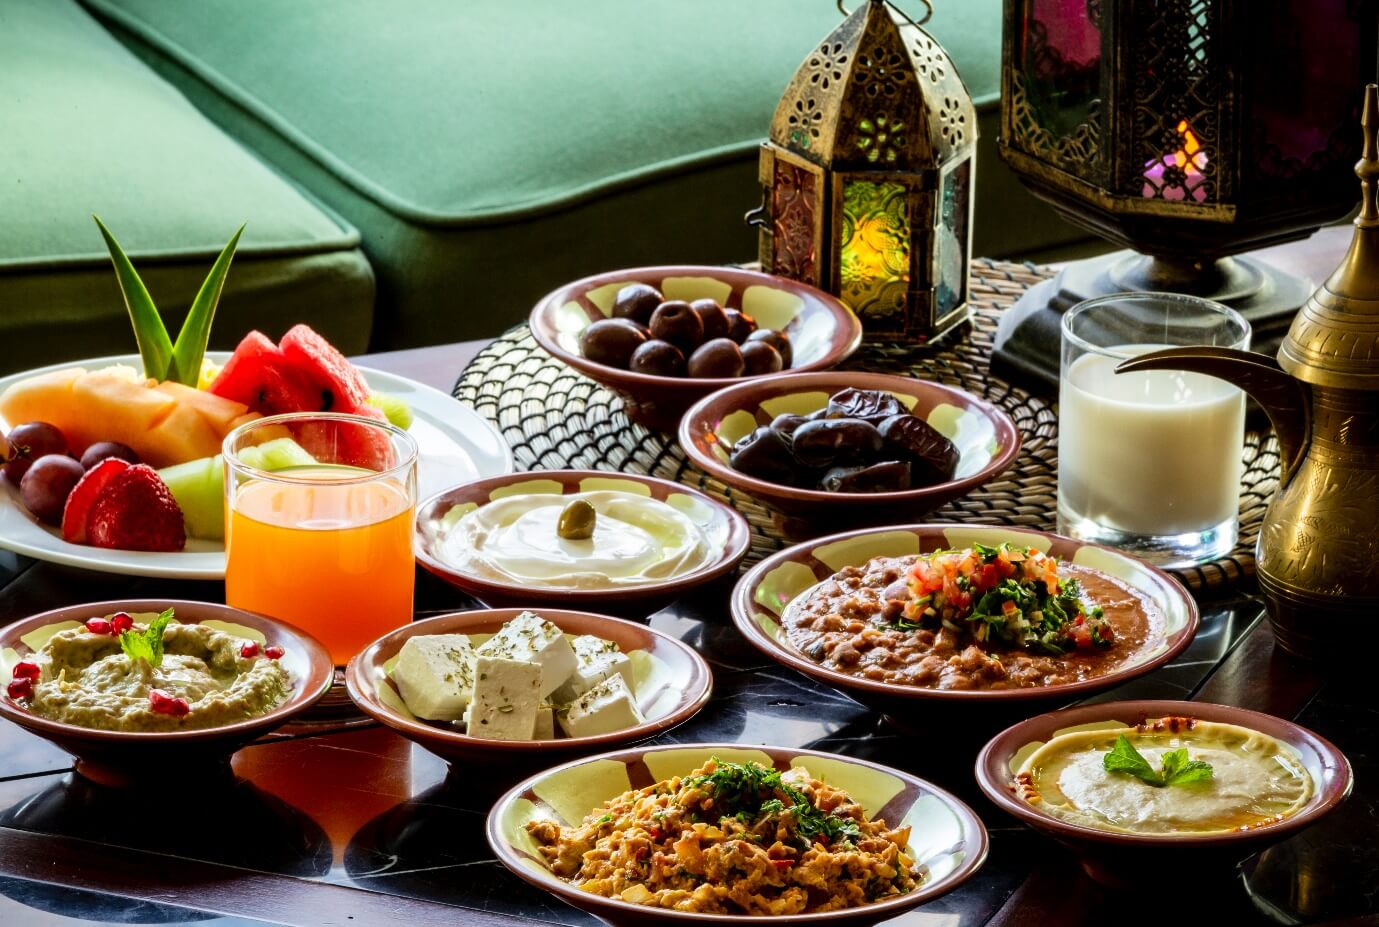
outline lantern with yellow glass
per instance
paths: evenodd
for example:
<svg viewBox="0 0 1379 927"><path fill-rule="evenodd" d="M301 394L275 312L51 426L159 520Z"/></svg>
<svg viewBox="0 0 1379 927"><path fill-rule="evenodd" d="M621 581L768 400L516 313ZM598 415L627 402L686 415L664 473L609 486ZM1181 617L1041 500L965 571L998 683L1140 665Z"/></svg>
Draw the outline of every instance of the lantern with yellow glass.
<svg viewBox="0 0 1379 927"><path fill-rule="evenodd" d="M968 274L977 118L969 95L947 53L921 27L931 9L917 21L885 0L867 0L809 54L788 86L777 109L759 161L764 205L747 216L760 230L760 261L767 271L825 289L847 302L862 320L867 337L922 343L955 327L968 318Z"/></svg>

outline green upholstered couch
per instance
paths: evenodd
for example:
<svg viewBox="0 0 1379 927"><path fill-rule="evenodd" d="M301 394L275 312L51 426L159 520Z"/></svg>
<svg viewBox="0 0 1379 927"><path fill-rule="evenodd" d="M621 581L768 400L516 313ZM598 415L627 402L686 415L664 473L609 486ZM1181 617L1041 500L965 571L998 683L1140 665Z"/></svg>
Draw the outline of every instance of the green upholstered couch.
<svg viewBox="0 0 1379 927"><path fill-rule="evenodd" d="M284 326L301 317L315 324L334 313L356 327L344 346L383 349L490 335L521 319L534 300L562 280L641 262L726 262L752 257L756 244L741 215L757 203L756 150L782 89L803 58L840 18L831 0L583 0L579 3L341 0L283 3L278 0L81 0L106 31L105 35L68 0L13 0L34 18L82 20L79 37L113 60L125 46L148 67L139 73L141 99L160 95L160 107L129 119L108 103L91 123L44 126L67 145L86 139L91 152L56 156L36 173L64 186L62 196L29 192L23 203L40 213L25 230L0 230L0 262L14 247L14 235L38 235L48 221L86 258L98 259L99 240L85 230L89 212L100 209L136 257L173 249L185 252L176 278L163 285L173 302L185 298L182 261L200 269L218 241L247 218L245 258L278 254L282 297L262 306ZM941 1L929 27L952 52L982 113L975 253L1019 255L1080 237L1022 191L994 156L1001 0ZM280 258L295 245L354 262L354 281L337 280L338 297L297 291L296 269L321 255ZM256 297L245 259L233 270L221 333L242 331ZM353 247L356 228L377 283L371 330L355 304L366 296L368 274ZM82 282L102 318L118 314L113 282ZM147 145L115 149L96 141L123 130L123 139L153 133ZM112 187L129 188L122 206L102 205ZM157 197L158 178L170 175L181 185ZM0 333L9 329L12 308L0 301ZM43 303L42 291L26 293L27 312ZM71 101L89 100L87 87L67 88ZM148 163L149 150L171 164Z"/></svg>

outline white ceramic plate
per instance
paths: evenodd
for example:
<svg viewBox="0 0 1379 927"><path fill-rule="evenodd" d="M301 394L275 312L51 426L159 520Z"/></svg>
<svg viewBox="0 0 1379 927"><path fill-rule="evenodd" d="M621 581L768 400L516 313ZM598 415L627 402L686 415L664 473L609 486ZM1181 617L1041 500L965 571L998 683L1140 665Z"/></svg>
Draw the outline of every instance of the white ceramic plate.
<svg viewBox="0 0 1379 927"><path fill-rule="evenodd" d="M435 389L406 378L365 367L359 367L372 390L397 396L410 403L415 419L409 431L419 444L419 498L424 498L459 483L509 473L515 469L512 454L495 428L470 408ZM225 554L222 542L189 539L185 550L173 554L111 550L67 543L61 539L60 533L37 522L20 503L17 487L0 478L0 548L42 560L104 572L181 579L223 579L225 571ZM52 365L0 379L0 393L16 381L52 370L78 366L93 369L122 363L141 369L142 363L137 355L124 355ZM229 352L207 352L219 364L229 358ZM7 429L16 424L0 419L0 427Z"/></svg>

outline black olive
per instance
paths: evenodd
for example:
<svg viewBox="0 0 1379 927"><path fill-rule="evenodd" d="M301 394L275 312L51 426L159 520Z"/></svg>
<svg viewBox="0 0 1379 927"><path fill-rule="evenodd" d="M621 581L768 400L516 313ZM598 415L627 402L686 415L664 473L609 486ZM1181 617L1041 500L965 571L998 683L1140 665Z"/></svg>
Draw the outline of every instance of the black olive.
<svg viewBox="0 0 1379 927"><path fill-rule="evenodd" d="M648 326L653 313L663 300L662 294L652 286L641 283L632 283L619 290L612 307L611 313L614 318L629 318L644 326Z"/></svg>
<svg viewBox="0 0 1379 927"><path fill-rule="evenodd" d="M687 372L690 377L705 378L734 378L742 376L745 368L743 353L736 343L727 338L717 338L700 345L690 356L687 363Z"/></svg>
<svg viewBox="0 0 1379 927"><path fill-rule="evenodd" d="M752 376L776 373L782 370L784 366L784 362L781 356L772 345L763 341L753 341L750 337L742 346L740 350L746 375Z"/></svg>
<svg viewBox="0 0 1379 927"><path fill-rule="evenodd" d="M879 454L883 444L881 436L875 427L863 420L854 418L840 418L807 422L796 429L792 436L791 447L797 460L807 466L822 467L848 463L870 462Z"/></svg>
<svg viewBox="0 0 1379 927"><path fill-rule="evenodd" d="M714 299L697 299L690 303L691 307L699 317L703 327L703 337L705 341L728 336L730 327L728 318L722 306Z"/></svg>
<svg viewBox="0 0 1379 927"><path fill-rule="evenodd" d="M836 393L829 401L828 408L830 417L844 417L864 419L874 425L891 416L908 413L906 407L892 394L884 391L849 388Z"/></svg>
<svg viewBox="0 0 1379 927"><path fill-rule="evenodd" d="M605 318L593 322L580 333L579 344L582 355L593 362L626 370L634 350L648 339L646 329L627 318Z"/></svg>
<svg viewBox="0 0 1379 927"><path fill-rule="evenodd" d="M692 354L696 347L703 341L704 335L703 323L698 315L687 302L675 300L663 302L653 313L650 323L650 333L652 337L670 342L688 355Z"/></svg>
<svg viewBox="0 0 1379 927"><path fill-rule="evenodd" d="M771 345L781 356L783 363L783 367L791 367L793 354L791 342L788 336L783 331L772 329L759 329L748 335L745 343L761 341Z"/></svg>
<svg viewBox="0 0 1379 927"><path fill-rule="evenodd" d="M724 310L729 322L728 337L736 343L741 344L757 329L757 323L753 317L737 309L728 308Z"/></svg>
<svg viewBox="0 0 1379 927"><path fill-rule="evenodd" d="M919 417L906 413L889 418L881 422L878 429L888 450L912 462L912 479L916 485L931 485L952 480L961 455L951 441Z"/></svg>
<svg viewBox="0 0 1379 927"><path fill-rule="evenodd" d="M668 342L657 339L653 339L642 344L633 352L629 365L630 370L651 375L679 377L685 375L685 358L683 353L676 347Z"/></svg>

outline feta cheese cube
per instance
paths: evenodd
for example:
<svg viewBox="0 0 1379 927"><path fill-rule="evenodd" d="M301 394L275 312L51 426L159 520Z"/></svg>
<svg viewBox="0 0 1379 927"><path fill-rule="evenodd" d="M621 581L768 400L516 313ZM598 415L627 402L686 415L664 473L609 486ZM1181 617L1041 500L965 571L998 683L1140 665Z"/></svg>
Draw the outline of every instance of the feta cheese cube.
<svg viewBox="0 0 1379 927"><path fill-rule="evenodd" d="M409 710L417 717L428 720L453 720L461 718L469 704L474 683L473 675L474 653L467 636L458 634L413 636L406 641L400 651L391 676Z"/></svg>
<svg viewBox="0 0 1379 927"><path fill-rule="evenodd" d="M632 665L628 657L619 650L617 644L592 635L581 635L572 641L577 664L572 674L553 694L552 699L555 703L563 705L572 702L599 683L616 674L621 675L630 690L636 692Z"/></svg>
<svg viewBox="0 0 1379 927"><path fill-rule="evenodd" d="M576 657L568 639L558 627L530 611L522 613L504 624L500 631L483 643L476 651L477 655L531 663L541 668L541 678L539 696L544 699L563 683L576 668Z"/></svg>
<svg viewBox="0 0 1379 927"><path fill-rule="evenodd" d="M555 738L554 706L548 703L540 706L537 711L533 739L538 740L550 740Z"/></svg>
<svg viewBox="0 0 1379 927"><path fill-rule="evenodd" d="M629 688L621 675L615 674L597 685L564 709L557 717L561 728L568 737L578 737L602 734L625 729L643 723L644 719Z"/></svg>
<svg viewBox="0 0 1379 927"><path fill-rule="evenodd" d="M537 713L542 700L539 693L542 680L541 666L531 662L479 655L475 661L473 698L468 712L466 732L471 736L500 740L528 740L533 738Z"/></svg>

